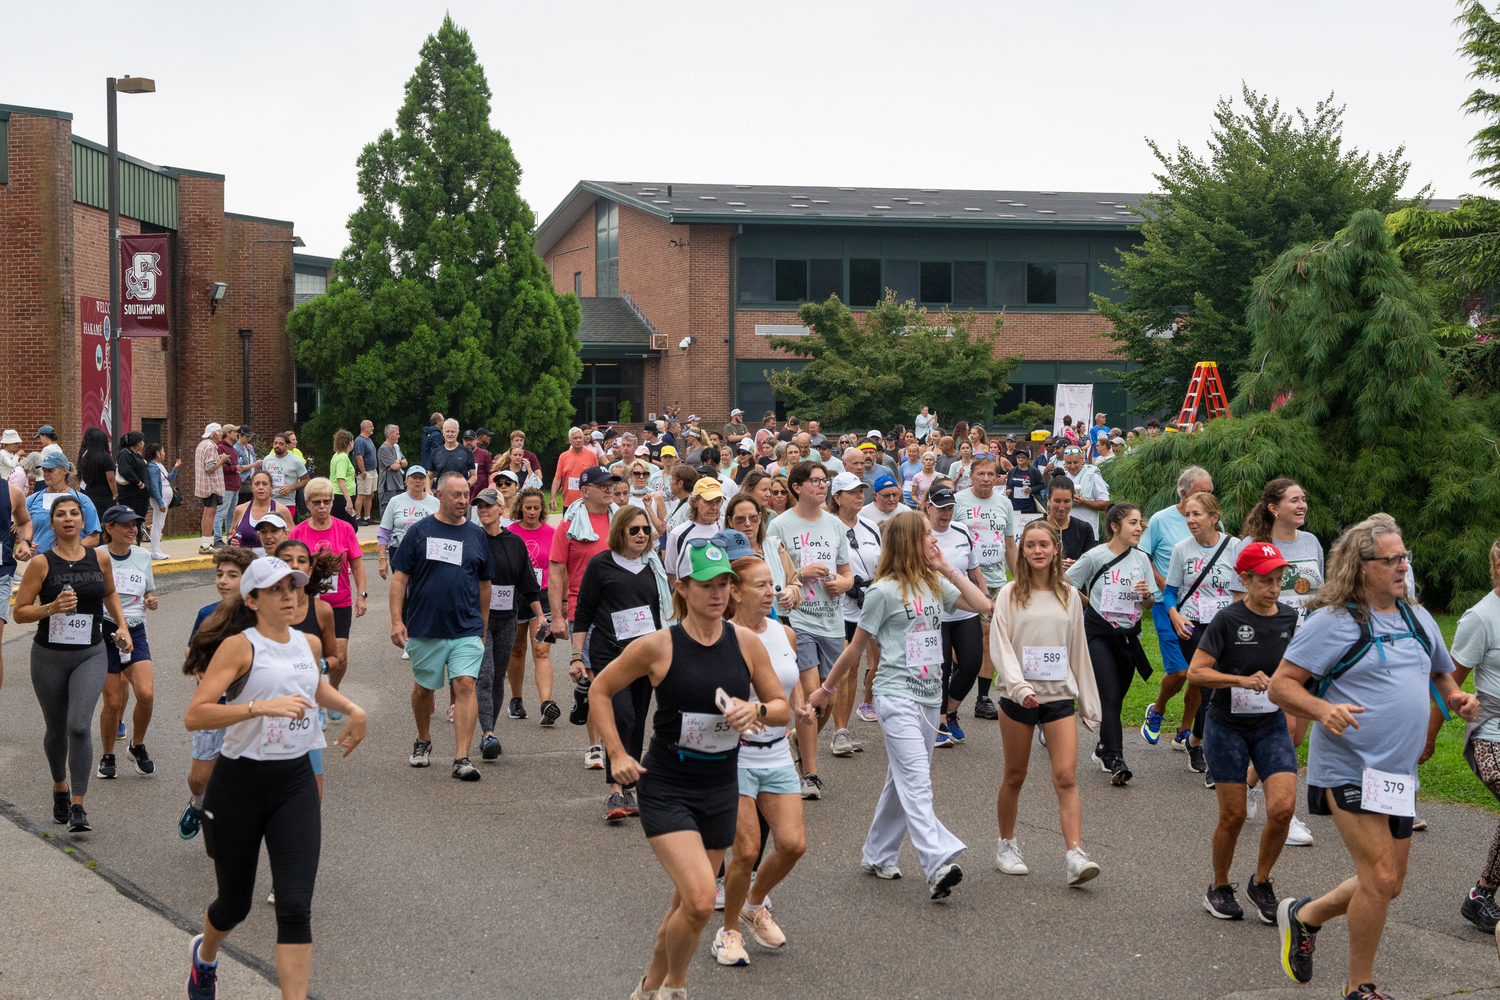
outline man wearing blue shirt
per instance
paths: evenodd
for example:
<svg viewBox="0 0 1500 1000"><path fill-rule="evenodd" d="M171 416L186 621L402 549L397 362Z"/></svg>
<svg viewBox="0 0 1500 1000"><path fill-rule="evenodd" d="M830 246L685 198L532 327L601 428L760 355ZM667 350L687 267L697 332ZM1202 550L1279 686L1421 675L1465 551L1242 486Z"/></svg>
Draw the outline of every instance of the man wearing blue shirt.
<svg viewBox="0 0 1500 1000"><path fill-rule="evenodd" d="M476 682L482 658L491 580L495 570L488 540L481 526L468 520L469 484L465 475L451 470L439 477L435 493L440 505L438 512L415 523L407 531L393 559L389 601L393 643L408 652L415 680L412 701L418 735L409 763L414 767L430 767L431 747L430 723L434 708L434 692L452 682L456 744L452 776L462 781L478 781L482 776L467 756L478 716Z"/></svg>

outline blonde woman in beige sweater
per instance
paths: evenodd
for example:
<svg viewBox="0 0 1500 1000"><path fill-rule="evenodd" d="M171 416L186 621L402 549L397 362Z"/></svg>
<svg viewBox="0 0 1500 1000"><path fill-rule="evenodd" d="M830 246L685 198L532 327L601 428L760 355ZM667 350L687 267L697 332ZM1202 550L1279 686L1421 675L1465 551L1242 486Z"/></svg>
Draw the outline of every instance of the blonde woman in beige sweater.
<svg viewBox="0 0 1500 1000"><path fill-rule="evenodd" d="M1020 560L1015 580L1003 587L996 599L989 640L1001 692L1000 715L1005 764L996 807L1000 832L996 866L1009 875L1029 874L1015 838L1019 796L1026 777L1033 729L1040 726L1051 761L1053 786L1058 797L1068 884L1076 887L1096 877L1101 869L1081 848L1081 804L1075 781L1078 755L1076 713L1091 732L1099 730L1100 704L1085 633L1082 598L1064 575L1062 544L1056 529L1043 519L1026 525L1019 538Z"/></svg>

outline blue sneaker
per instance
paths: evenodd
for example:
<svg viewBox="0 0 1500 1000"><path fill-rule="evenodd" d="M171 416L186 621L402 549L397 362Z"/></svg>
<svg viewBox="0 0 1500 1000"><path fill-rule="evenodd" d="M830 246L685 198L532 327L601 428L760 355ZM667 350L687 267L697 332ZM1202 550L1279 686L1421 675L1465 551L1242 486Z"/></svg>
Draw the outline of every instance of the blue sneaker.
<svg viewBox="0 0 1500 1000"><path fill-rule="evenodd" d="M1162 713L1156 711L1154 707L1148 706L1145 720L1140 731L1143 738L1149 745L1157 745L1160 738L1160 732L1164 717Z"/></svg>
<svg viewBox="0 0 1500 1000"><path fill-rule="evenodd" d="M952 747L956 745L951 736L948 728L946 724L940 723L938 728L934 746L937 748L948 747Z"/></svg>
<svg viewBox="0 0 1500 1000"><path fill-rule="evenodd" d="M115 740L124 739L126 734L123 719L118 724Z"/></svg>
<svg viewBox="0 0 1500 1000"><path fill-rule="evenodd" d="M340 721L344 719L344 714L332 709L327 709L326 714L328 719L334 721Z"/></svg>
<svg viewBox="0 0 1500 1000"><path fill-rule="evenodd" d="M186 986L187 1000L217 1000L217 960L211 965L204 964L198 960L198 950L204 936L200 934L193 938L190 947L190 971Z"/></svg>
<svg viewBox="0 0 1500 1000"><path fill-rule="evenodd" d="M1189 739L1191 735L1191 728L1178 730L1172 738L1172 749L1180 751L1189 751Z"/></svg>
<svg viewBox="0 0 1500 1000"><path fill-rule="evenodd" d="M493 760L498 758L502 753L502 748L499 740L492 734L487 734L482 738L480 746L482 759L487 760Z"/></svg>
<svg viewBox="0 0 1500 1000"><path fill-rule="evenodd" d="M184 840L190 840L197 836L201 828L203 815L201 810L193 806L190 801L179 821L179 837Z"/></svg>
<svg viewBox="0 0 1500 1000"><path fill-rule="evenodd" d="M951 739L955 743L962 743L965 739L965 734L959 724L957 713L949 713L946 718L946 727Z"/></svg>

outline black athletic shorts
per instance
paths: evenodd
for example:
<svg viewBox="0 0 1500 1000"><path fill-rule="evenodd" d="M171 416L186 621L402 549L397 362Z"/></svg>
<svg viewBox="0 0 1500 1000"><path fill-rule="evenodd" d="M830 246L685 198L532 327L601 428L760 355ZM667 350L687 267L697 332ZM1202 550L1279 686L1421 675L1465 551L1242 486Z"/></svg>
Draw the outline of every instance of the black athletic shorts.
<svg viewBox="0 0 1500 1000"><path fill-rule="evenodd" d="M353 615L353 606L345 606L341 607L331 606L334 615L335 633L336 638L346 639L350 638Z"/></svg>
<svg viewBox="0 0 1500 1000"><path fill-rule="evenodd" d="M1041 703L1035 708L1027 708L1016 702L1001 696L1000 707L1007 717L1020 724L1035 726L1073 717L1076 713L1074 700L1067 700Z"/></svg>
<svg viewBox="0 0 1500 1000"><path fill-rule="evenodd" d="M659 757L648 751L644 764L647 770L637 782L636 789L642 828L648 838L690 829L700 834L705 849L720 850L732 847L735 837L739 805L738 770L729 772L728 780L709 782L697 775L668 774Z"/></svg>
<svg viewBox="0 0 1500 1000"><path fill-rule="evenodd" d="M859 626L858 621L846 621L844 623L844 627L846 642L852 642L855 633Z"/></svg>
<svg viewBox="0 0 1500 1000"><path fill-rule="evenodd" d="M1374 815L1386 815L1362 809L1362 787L1357 784L1347 784L1326 788L1308 784L1308 811L1315 815L1333 815L1333 809L1329 804L1325 792L1333 796L1343 811L1353 813L1368 813ZM1394 839L1399 840L1409 839L1412 835L1414 819L1410 817L1387 816L1390 830Z"/></svg>

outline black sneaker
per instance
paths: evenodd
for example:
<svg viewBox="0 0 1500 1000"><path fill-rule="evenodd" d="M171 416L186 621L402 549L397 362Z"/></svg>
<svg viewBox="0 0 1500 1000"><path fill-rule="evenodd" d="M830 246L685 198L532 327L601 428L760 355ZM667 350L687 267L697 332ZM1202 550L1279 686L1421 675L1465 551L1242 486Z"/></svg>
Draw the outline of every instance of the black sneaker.
<svg viewBox="0 0 1500 1000"><path fill-rule="evenodd" d="M1276 916L1278 903L1271 880L1257 882L1252 871L1248 880L1246 894L1256 909L1258 917L1263 924L1271 926L1276 925Z"/></svg>
<svg viewBox="0 0 1500 1000"><path fill-rule="evenodd" d="M502 753L502 748L499 740L492 734L486 734L481 741L481 751L482 759L489 761L497 759Z"/></svg>
<svg viewBox="0 0 1500 1000"><path fill-rule="evenodd" d="M114 754L105 754L101 756L100 762L96 771L96 776L102 779L114 779L117 775L115 756Z"/></svg>
<svg viewBox="0 0 1500 1000"><path fill-rule="evenodd" d="M574 690L574 703L569 715L569 722L576 726L585 725L588 715L588 692L591 681L586 676L576 683Z"/></svg>
<svg viewBox="0 0 1500 1000"><path fill-rule="evenodd" d="M468 782L473 782L481 780L483 774L471 762L468 756L456 759L453 763L452 776L456 779Z"/></svg>
<svg viewBox="0 0 1500 1000"><path fill-rule="evenodd" d="M1235 887L1232 883L1221 886L1210 885L1203 902L1205 909L1214 917L1224 920L1241 920L1244 912L1235 897Z"/></svg>
<svg viewBox="0 0 1500 1000"><path fill-rule="evenodd" d="M65 824L69 818L71 804L69 791L53 791L53 811L54 823Z"/></svg>
<svg viewBox="0 0 1500 1000"><path fill-rule="evenodd" d="M128 746L129 753L134 759L136 769L140 774L149 775L154 772L155 765L144 744Z"/></svg>
<svg viewBox="0 0 1500 1000"><path fill-rule="evenodd" d="M1206 789L1214 789L1217 785L1210 771L1203 771L1203 784Z"/></svg>
<svg viewBox="0 0 1500 1000"><path fill-rule="evenodd" d="M1091 755L1091 759L1100 766L1102 772L1107 774L1112 773L1113 758L1109 751L1102 744L1098 744Z"/></svg>
<svg viewBox="0 0 1500 1000"><path fill-rule="evenodd" d="M1124 787L1134 775L1121 758L1115 758L1111 764L1111 783L1117 787Z"/></svg>
<svg viewBox="0 0 1500 1000"><path fill-rule="evenodd" d="M1460 909L1461 916L1486 934L1494 934L1500 919L1500 907L1497 907L1494 889L1488 889L1476 884L1465 897Z"/></svg>
<svg viewBox="0 0 1500 1000"><path fill-rule="evenodd" d="M622 795L627 816L639 816L639 809L634 790L627 788L622 791Z"/></svg>
<svg viewBox="0 0 1500 1000"><path fill-rule="evenodd" d="M992 699L986 695L976 697L974 709L974 719L995 720L999 718L999 711Z"/></svg>
<svg viewBox="0 0 1500 1000"><path fill-rule="evenodd" d="M1306 897L1300 900L1284 899L1279 902L1277 910L1277 920L1281 961L1284 970L1296 983L1305 984L1311 981L1312 974L1312 959L1316 944L1316 937L1320 928L1307 925L1297 918L1297 911L1312 897Z"/></svg>
<svg viewBox="0 0 1500 1000"><path fill-rule="evenodd" d="M542 717L539 724L544 727L552 727L561 715L561 707L554 701L550 699L542 702L540 709Z"/></svg>
<svg viewBox="0 0 1500 1000"><path fill-rule="evenodd" d="M67 828L68 832L88 832L92 830L85 811L81 804L73 804L70 808Z"/></svg>
<svg viewBox="0 0 1500 1000"><path fill-rule="evenodd" d="M1196 746L1189 744L1188 748L1189 762L1190 770L1200 773L1207 773L1206 757L1201 744Z"/></svg>
<svg viewBox="0 0 1500 1000"><path fill-rule="evenodd" d="M623 794L618 792L608 794L605 812L605 820L609 823L616 823L621 821L629 815L627 811Z"/></svg>
<svg viewBox="0 0 1500 1000"><path fill-rule="evenodd" d="M522 698L515 697L510 700L509 709L509 718L524 720L528 717Z"/></svg>

